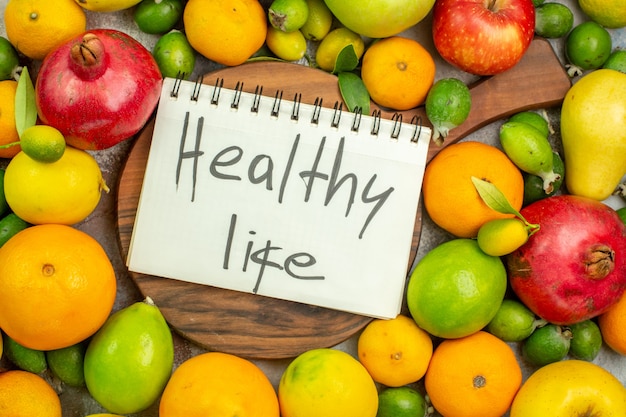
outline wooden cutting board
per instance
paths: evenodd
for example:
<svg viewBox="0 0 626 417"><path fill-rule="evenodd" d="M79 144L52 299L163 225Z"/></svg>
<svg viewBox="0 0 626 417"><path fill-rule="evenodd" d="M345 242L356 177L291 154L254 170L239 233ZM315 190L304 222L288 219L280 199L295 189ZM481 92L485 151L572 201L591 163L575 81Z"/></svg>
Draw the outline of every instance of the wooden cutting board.
<svg viewBox="0 0 626 417"><path fill-rule="evenodd" d="M145 296L150 296L161 309L172 328L184 337L207 349L231 353L250 358L271 359L292 357L312 348L333 346L349 338L370 322L371 318L298 303L130 272L131 277ZM570 80L548 42L542 39L535 39L522 60L511 70L482 80L471 87L472 107L468 119L452 131L441 147L431 142L428 159L432 159L440 150L492 122L523 110L547 108L560 104L571 84ZM302 102L312 104L317 97L323 97L325 106L332 107L335 102L341 100L336 77L325 72L300 65L273 61L262 61L218 70L203 77L204 84L215 84L217 79L223 79L225 88L235 88L237 82L244 82L244 91L253 92L258 85L263 85L263 94L273 96L277 90L283 90L283 99L290 100L297 93L302 93ZM121 173L117 198L118 230L122 255L126 259L154 126L152 120L138 136ZM415 223L409 268L416 255L422 226L422 211L420 206ZM424 125L430 126L423 108L403 112L403 121L409 121L417 114ZM391 118L394 112L380 108L384 117Z"/></svg>

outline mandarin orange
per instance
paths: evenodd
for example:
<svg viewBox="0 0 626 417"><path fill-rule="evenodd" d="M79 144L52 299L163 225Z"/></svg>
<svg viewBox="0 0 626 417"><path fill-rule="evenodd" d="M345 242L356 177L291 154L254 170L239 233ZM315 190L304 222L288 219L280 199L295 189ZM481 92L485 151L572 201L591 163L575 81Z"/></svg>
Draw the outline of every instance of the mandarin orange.
<svg viewBox="0 0 626 417"><path fill-rule="evenodd" d="M21 370L12 370L4 372L0 372L0 415L9 417L62 417L62 412L60 400L57 394L51 386L39 375L29 372Z"/></svg>

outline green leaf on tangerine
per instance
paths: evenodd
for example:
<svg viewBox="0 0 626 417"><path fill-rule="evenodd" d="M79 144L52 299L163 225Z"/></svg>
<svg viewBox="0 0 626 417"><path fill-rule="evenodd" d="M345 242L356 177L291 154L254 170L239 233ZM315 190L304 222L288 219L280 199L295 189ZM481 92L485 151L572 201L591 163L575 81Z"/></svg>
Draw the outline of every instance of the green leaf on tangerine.
<svg viewBox="0 0 626 417"><path fill-rule="evenodd" d="M357 75L351 72L342 72L338 74L338 81L339 87L342 97L348 108L352 112L354 112L356 108L360 108L363 114L369 114L370 108L370 96L361 78Z"/></svg>
<svg viewBox="0 0 626 417"><path fill-rule="evenodd" d="M487 206L500 213L507 214L512 214L521 218L521 214L516 209L512 207L510 203L504 194L494 184L476 177L472 176L471 179L478 193Z"/></svg>
<svg viewBox="0 0 626 417"><path fill-rule="evenodd" d="M15 102L15 119L17 132L21 136L22 132L28 128L36 124L37 118L37 112L35 96L35 90L27 68L28 67L24 67L19 78L16 91Z"/></svg>
<svg viewBox="0 0 626 417"><path fill-rule="evenodd" d="M333 71L334 74L338 74L342 72L346 72L354 70L358 65L359 59L352 44L348 44L340 51L337 57Z"/></svg>

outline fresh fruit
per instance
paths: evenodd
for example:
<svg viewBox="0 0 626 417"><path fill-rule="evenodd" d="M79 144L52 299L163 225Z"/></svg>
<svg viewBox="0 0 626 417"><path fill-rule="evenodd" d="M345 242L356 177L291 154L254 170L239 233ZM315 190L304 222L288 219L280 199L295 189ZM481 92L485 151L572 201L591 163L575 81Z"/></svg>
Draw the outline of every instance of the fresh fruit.
<svg viewBox="0 0 626 417"><path fill-rule="evenodd" d="M135 303L118 311L111 315L90 341L85 354L84 365L85 382L90 395L109 411L121 414L136 413L146 409L155 402L162 393L171 375L174 358L174 346L171 332L158 307L147 297L144 301Z"/></svg>
<svg viewBox="0 0 626 417"><path fill-rule="evenodd" d="M547 38L559 38L568 34L573 27L574 21L574 17L572 12L569 7L564 4L555 2L547 2L536 7L535 20L535 33L540 36Z"/></svg>
<svg viewBox="0 0 626 417"><path fill-rule="evenodd" d="M11 238L20 231L25 229L31 225L20 218L14 213L10 213L3 217L0 221L0 248Z"/></svg>
<svg viewBox="0 0 626 417"><path fill-rule="evenodd" d="M183 0L142 0L135 8L133 14L133 19L141 31L150 34L164 34L172 30L177 23L181 20L183 14L184 6Z"/></svg>
<svg viewBox="0 0 626 417"><path fill-rule="evenodd" d="M287 32L271 27L267 30L267 37L266 41L269 48L278 58L288 61L297 61L304 57L307 49L307 44L304 35L298 30Z"/></svg>
<svg viewBox="0 0 626 417"><path fill-rule="evenodd" d="M612 50L612 40L608 31L600 25L592 21L586 21L574 27L567 37L565 48L566 57L575 67L584 70L591 70L600 68L608 58ZM573 71L570 75L574 74Z"/></svg>
<svg viewBox="0 0 626 417"><path fill-rule="evenodd" d="M273 0L268 9L268 16L271 26L276 29L285 32L291 32L299 30L307 21L309 13L308 4L306 0Z"/></svg>
<svg viewBox="0 0 626 417"><path fill-rule="evenodd" d="M616 211L619 216L624 223L626 224L626 207L623 207L617 210Z"/></svg>
<svg viewBox="0 0 626 417"><path fill-rule="evenodd" d="M622 50L616 49L609 56L607 60L603 64L602 68L607 69L611 69L616 70L623 73L626 73L626 50Z"/></svg>
<svg viewBox="0 0 626 417"><path fill-rule="evenodd" d="M621 157L626 153L626 74L607 69L599 69L584 76L573 85L566 94L561 109L561 133L566 171L565 184L570 193L600 200L604 200L610 196L626 172L626 158Z"/></svg>
<svg viewBox="0 0 626 417"><path fill-rule="evenodd" d="M306 22L300 29L306 39L313 41L321 41L330 31L333 21L333 14L323 0L307 0L307 4L309 11L308 17Z"/></svg>
<svg viewBox="0 0 626 417"><path fill-rule="evenodd" d="M326 348L316 348L305 352L297 356L287 367L281 377L278 388L278 394L281 417L314 417L323 416L362 417L372 417L376 416L378 405L378 393L375 383L363 365L349 354L343 351Z"/></svg>
<svg viewBox="0 0 626 417"><path fill-rule="evenodd" d="M626 26L626 9L620 0L578 0L578 4L584 13L594 21L607 28L620 28Z"/></svg>
<svg viewBox="0 0 626 417"><path fill-rule="evenodd" d="M6 172L5 168L0 168L0 216L5 216L10 210L10 209L7 202L6 203L6 198L4 190L4 180L5 172ZM0 232L0 237L2 233L3 232ZM5 242L2 242L1 246Z"/></svg>
<svg viewBox="0 0 626 417"><path fill-rule="evenodd" d="M8 39L0 35L0 81L7 80L15 80L18 74L20 67L19 57L15 49Z"/></svg>
<svg viewBox="0 0 626 417"><path fill-rule="evenodd" d="M569 354L575 358L588 361L593 361L598 355L602 346L603 340L600 328L593 320L584 320L584 321L570 325L568 327L572 335L570 342Z"/></svg>
<svg viewBox="0 0 626 417"><path fill-rule="evenodd" d="M417 264L409 278L406 298L411 315L418 325L432 335L443 338L457 338L469 335L485 327L495 316L504 297L507 285L506 271L500 258L487 255L480 250L476 241L469 239L453 239L439 245L426 254Z"/></svg>
<svg viewBox="0 0 626 417"><path fill-rule="evenodd" d="M416 1L408 0L376 0L365 3L359 0L324 0L333 14L344 26L361 35L371 38L384 38L396 35L422 21L433 8L434 0L420 0Z"/></svg>
<svg viewBox="0 0 626 417"><path fill-rule="evenodd" d="M428 92L425 103L425 108L426 114L433 127L433 141L441 145L451 130L463 123L469 115L471 108L471 94L466 84L457 78L444 78L435 82Z"/></svg>
<svg viewBox="0 0 626 417"><path fill-rule="evenodd" d="M227 66L235 66L243 63L262 47L266 39L267 27L267 14L258 0L223 0L217 1L189 0L184 8L183 19L186 36L194 49L208 59Z"/></svg>
<svg viewBox="0 0 626 417"><path fill-rule="evenodd" d="M598 323L604 342L614 351L622 355L626 356L626 333L623 329L626 324L626 294L621 297L619 301L598 317Z"/></svg>
<svg viewBox="0 0 626 417"><path fill-rule="evenodd" d="M433 19L432 32L435 47L442 57L452 65L464 71L477 75L495 75L513 67L522 57L530 45L534 35L535 21L535 9L531 0L503 0L487 2L480 0L463 1L459 0L440 0L435 2L433 9Z"/></svg>
<svg viewBox="0 0 626 417"><path fill-rule="evenodd" d="M336 61L339 54L345 47L352 45L357 58L360 59L363 55L365 48L364 42L360 35L344 27L340 27L330 31L322 40L318 46L315 57L317 65L324 70L330 72L334 70Z"/></svg>
<svg viewBox="0 0 626 417"><path fill-rule="evenodd" d="M424 174L422 191L425 209L430 217L437 225L455 236L471 238L476 237L480 226L492 219L512 217L493 210L482 200L472 181L472 177L483 179L492 183L504 194L513 208L520 210L523 199L523 178L519 170L502 151L494 146L479 142L467 141L449 145L438 153L427 166Z"/></svg>
<svg viewBox="0 0 626 417"><path fill-rule="evenodd" d="M29 227L12 237L0 250L0 297L3 301L0 305L0 327L8 335L22 345L36 350L51 350L70 346L94 334L106 320L113 306L116 294L116 282L115 271L106 253L98 241L86 233L69 226L52 224Z"/></svg>
<svg viewBox="0 0 626 417"><path fill-rule="evenodd" d="M567 356L570 347L570 343L572 336L571 331L558 325L550 323L536 329L524 342L522 346L522 353L524 358L530 363L536 366L544 366L548 364L562 360Z"/></svg>
<svg viewBox="0 0 626 417"><path fill-rule="evenodd" d="M8 370L10 371L0 372L0 409L4 415L14 417L62 417L61 405L59 397L52 387L40 376L30 372L19 370Z"/></svg>
<svg viewBox="0 0 626 417"><path fill-rule="evenodd" d="M168 33L160 37L154 46L152 54L160 70L163 77L168 77L172 78L181 77L188 80L194 70L196 61L195 52L189 43L185 35L181 32L177 30L173 30Z"/></svg>
<svg viewBox="0 0 626 417"><path fill-rule="evenodd" d="M626 260L623 254L626 253L626 227L612 208L593 199L569 195L559 195L540 200L522 209L521 213L528 222L540 225L540 229L530 237L527 243L507 257L507 268L511 287L525 305L542 318L554 324L567 325L595 317L605 311L618 301L626 287Z"/></svg>
<svg viewBox="0 0 626 417"><path fill-rule="evenodd" d="M504 256L509 254L524 244L528 239L530 232L530 227L518 218L509 218L505 219L497 219L491 220L483 224L478 231L477 238L478 245L482 251L491 256Z"/></svg>
<svg viewBox="0 0 626 417"><path fill-rule="evenodd" d="M64 43L45 58L39 71L36 83L36 106L42 122L60 130L68 144L77 148L94 150L109 148L133 136L144 126L156 107L161 91L162 77L157 64L149 51L140 43L125 33L111 29L95 29L79 35Z"/></svg>
<svg viewBox="0 0 626 417"><path fill-rule="evenodd" d="M547 119L543 116L536 112L532 111L524 111L513 114L507 121L514 122L521 122L529 124L534 127L541 132L543 136L548 137L551 133L551 128L549 123Z"/></svg>
<svg viewBox="0 0 626 417"><path fill-rule="evenodd" d="M526 173L523 175L524 181L524 195L523 206L528 205L538 200L554 195L560 190L564 180L565 172L563 161L558 153L553 151L553 171L560 176L560 179L556 181L552 184L552 190L550 193L546 193L544 189L544 180L538 176Z"/></svg>
<svg viewBox="0 0 626 417"><path fill-rule="evenodd" d="M608 371L598 365L589 362L577 360L564 360L547 365L537 370L525 381L514 399L510 412L510 417L532 417L541 416L564 417L592 415L616 417L626 415L626 389L619 380Z"/></svg>
<svg viewBox="0 0 626 417"><path fill-rule="evenodd" d="M44 351L33 349L23 346L6 334L3 339L4 353L9 360L20 369L37 374L43 373L48 367Z"/></svg>
<svg viewBox="0 0 626 417"><path fill-rule="evenodd" d="M32 59L41 60L52 51L68 40L85 31L86 27L86 17L83 9L76 4L74 0L59 0L52 2L45 0L9 0L4 11L4 20L8 39L19 52Z"/></svg>
<svg viewBox="0 0 626 417"><path fill-rule="evenodd" d="M422 394L411 387L404 386L402 387L395 387L387 388L379 393L378 410L376 417L427 417L428 404Z"/></svg>
<svg viewBox="0 0 626 417"><path fill-rule="evenodd" d="M15 99L18 81L10 80L0 81L0 146L11 144L19 141L19 135L16 127L15 114ZM15 145L4 148L0 148L0 158L11 158L17 154L21 149L19 145Z"/></svg>
<svg viewBox="0 0 626 417"><path fill-rule="evenodd" d="M554 190L554 183L561 179L560 175L554 172L553 161L553 152L550 144L546 136L536 128L526 122L507 121L500 127L499 132L500 143L508 157L521 169L530 174L540 176L543 180L543 188L546 193L552 193Z"/></svg>
<svg viewBox="0 0 626 417"><path fill-rule="evenodd" d="M395 318L387 320L376 319L368 324L358 338L357 354L359 359L375 381L389 387L398 387L416 382L424 376L432 355L433 344L429 334L417 326L414 320L404 315L399 315Z"/></svg>
<svg viewBox="0 0 626 417"><path fill-rule="evenodd" d="M268 378L258 366L246 359L230 354L218 352L206 352L186 360L176 368L165 388L159 406L159 417L193 417L227 415L242 417L279 417L279 406L276 393Z"/></svg>
<svg viewBox="0 0 626 417"><path fill-rule="evenodd" d="M506 342L518 342L527 338L534 332L537 327L546 323L542 320L536 318L535 314L522 303L516 300L510 299L504 299L496 314L486 327L487 331Z"/></svg>
<svg viewBox="0 0 626 417"><path fill-rule="evenodd" d="M71 386L80 387L85 386L84 371L84 359L87 346L86 342L80 342L64 348L47 351L46 356L48 366L52 373L62 382Z"/></svg>
<svg viewBox="0 0 626 417"><path fill-rule="evenodd" d="M384 107L396 110L406 110L411 109L423 103L434 81L436 68L432 56L420 43L413 39L397 36L393 36L375 42L364 52L361 68L361 75L363 82L373 101Z"/></svg>
<svg viewBox="0 0 626 417"><path fill-rule="evenodd" d="M107 187L98 164L94 157L85 151L68 147L58 161L51 163L45 163L34 160L22 152L12 158L6 169L4 181L6 199L13 212L26 222L33 224L53 223L71 225L78 223L85 219L98 205L102 191L109 191Z"/></svg>
<svg viewBox="0 0 626 417"><path fill-rule="evenodd" d="M0 332L0 359L2 359L3 351L3 338L1 330Z"/></svg>
<svg viewBox="0 0 626 417"><path fill-rule="evenodd" d="M59 130L51 126L43 125L35 125L25 129L20 136L20 145L23 152L33 159L40 162L49 163L58 161L64 154L66 146L65 138Z"/></svg>
<svg viewBox="0 0 626 417"><path fill-rule="evenodd" d="M445 340L435 349L431 363L425 377L425 388L433 406L441 415L448 416L481 417L499 417L505 414L509 407L522 382L522 372L514 352L506 343L487 332L479 331L466 337L452 340Z"/></svg>
<svg viewBox="0 0 626 417"><path fill-rule="evenodd" d="M114 12L131 8L140 2L142 0L75 0L77 4L83 7L84 9L96 12Z"/></svg>

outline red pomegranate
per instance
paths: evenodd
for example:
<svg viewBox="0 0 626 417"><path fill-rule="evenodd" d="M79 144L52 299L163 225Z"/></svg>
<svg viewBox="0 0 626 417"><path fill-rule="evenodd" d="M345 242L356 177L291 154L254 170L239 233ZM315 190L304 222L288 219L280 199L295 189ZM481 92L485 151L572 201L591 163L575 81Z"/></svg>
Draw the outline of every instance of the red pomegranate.
<svg viewBox="0 0 626 417"><path fill-rule="evenodd" d="M44 123L57 128L63 133L68 144L81 149L95 150L108 148L135 135L146 123L158 103L163 78L157 64L150 52L136 40L123 32L107 29L97 29L86 32L67 42L50 53L43 61L36 80L36 102L39 116Z"/></svg>
<svg viewBox="0 0 626 417"><path fill-rule="evenodd" d="M509 278L512 289L527 306L540 317L555 324L568 325L592 318L602 313L619 300L626 287L626 227L614 210L601 202L583 197L568 195L559 195L540 200L522 209L521 213L528 222L540 224L540 230L531 236L526 244L506 258Z"/></svg>

